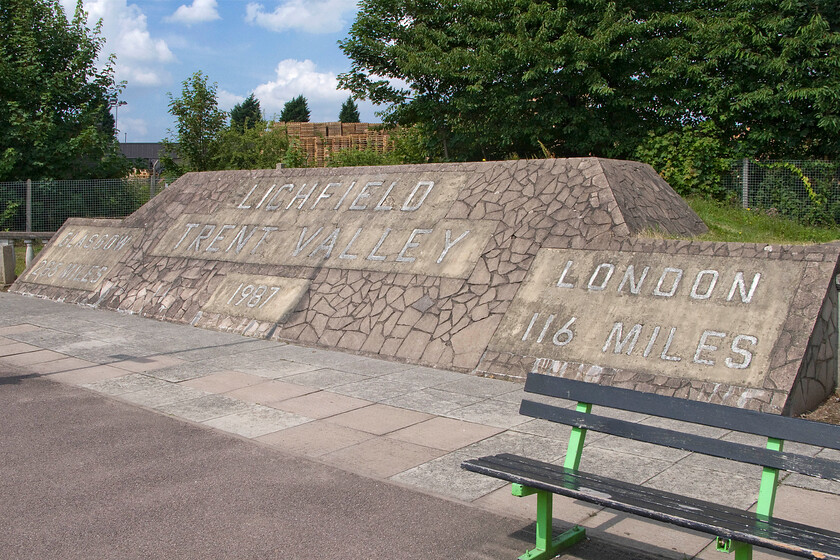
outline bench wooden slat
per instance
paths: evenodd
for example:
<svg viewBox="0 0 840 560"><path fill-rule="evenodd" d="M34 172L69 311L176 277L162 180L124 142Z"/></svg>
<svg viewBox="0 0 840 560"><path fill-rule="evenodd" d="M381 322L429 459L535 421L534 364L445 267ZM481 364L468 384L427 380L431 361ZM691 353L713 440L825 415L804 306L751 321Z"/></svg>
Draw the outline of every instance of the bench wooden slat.
<svg viewBox="0 0 840 560"><path fill-rule="evenodd" d="M840 463L828 460L786 452L780 452L748 445L616 419L576 411L527 400L522 400L520 414L621 437L687 451L696 452L715 457L795 472L818 478L840 481Z"/></svg>
<svg viewBox="0 0 840 560"><path fill-rule="evenodd" d="M622 388L605 386L574 380L534 373L529 373L525 386L526 392L583 402L709 426L840 450L840 426L787 417L656 394L640 392Z"/></svg>
<svg viewBox="0 0 840 560"><path fill-rule="evenodd" d="M559 466L509 454L502 454L464 461L462 468L511 482L582 500L591 503L723 537L807 558L819 558L840 560L840 533L819 530L805 525L778 519L767 522L756 519L755 514L734 508L632 484L580 471L572 471Z"/></svg>

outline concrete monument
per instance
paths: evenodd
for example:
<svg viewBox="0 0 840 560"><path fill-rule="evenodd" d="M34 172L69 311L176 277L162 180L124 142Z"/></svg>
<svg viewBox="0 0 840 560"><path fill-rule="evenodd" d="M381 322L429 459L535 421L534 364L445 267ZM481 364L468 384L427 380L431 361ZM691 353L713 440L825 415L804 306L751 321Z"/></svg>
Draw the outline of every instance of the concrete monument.
<svg viewBox="0 0 840 560"><path fill-rule="evenodd" d="M706 231L705 225L648 165L582 157L575 159L358 168L270 170L188 174L124 221L69 220L13 289L18 292L272 339L286 340L493 376L521 377L532 368L617 384L780 412L796 412L829 389L836 337L836 316L820 310L837 303L832 281L838 255L836 247L784 248L638 239L640 235L659 232L689 237ZM824 341L817 350L811 333Z"/></svg>

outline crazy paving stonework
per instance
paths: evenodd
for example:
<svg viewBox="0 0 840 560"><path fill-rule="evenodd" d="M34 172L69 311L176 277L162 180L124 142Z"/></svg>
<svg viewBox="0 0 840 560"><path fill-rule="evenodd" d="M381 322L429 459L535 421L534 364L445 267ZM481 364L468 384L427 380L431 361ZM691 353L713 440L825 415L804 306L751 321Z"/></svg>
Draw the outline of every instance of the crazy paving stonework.
<svg viewBox="0 0 840 560"><path fill-rule="evenodd" d="M568 373L573 360L559 355L587 338L579 334L574 344L554 344L547 355L515 341L514 332L541 298L521 293L546 291L533 275L548 274L554 260L574 259L551 250L585 251L597 247L634 254L654 253L650 284L666 267L669 254L751 257L764 249L702 243L632 241L633 237L651 230L689 237L706 231L705 225L648 165L583 157L575 159L361 168L270 170L188 174L124 221L69 220L14 288L17 292L261 337L292 341L487 375L518 377L535 365ZM800 361L808 379L827 386L834 346L814 342L815 357L800 344L785 360L769 352L767 335L742 324L738 333L703 325L698 353L683 358L712 362L716 384L729 372L720 363L744 364L746 352L768 366L781 359L786 373L777 378L751 372L729 385L751 391L733 404L782 411L794 383L789 374ZM683 362L678 376L633 355L665 343L669 331L663 321L656 337L637 328L639 341L630 353L627 370L612 346L602 353L593 333L588 348L569 354L598 368L601 381L685 393L695 398L718 399L721 393ZM689 271L685 261L685 281L674 282L675 272L665 274L657 293L705 295L718 282L747 295L755 276L740 263ZM823 247L807 250L822 264L807 293L820 301L800 307L808 319L796 324L825 340L836 339L836 313L814 322L828 289L827 270L837 262L836 250ZM808 270L791 265L778 280L799 279ZM602 267L593 287L619 282ZM808 403L817 391L805 381L796 386ZM626 317L622 342L642 319ZM726 343L730 353L717 357L711 349ZM786 326L790 321L787 309L774 312ZM803 336L786 328L769 336ZM801 286L789 306L800 305ZM567 294L544 295L561 303ZM615 323L605 311L603 328ZM770 281L756 288L757 300ZM666 307L651 322L671 312ZM799 248L778 251L799 255Z"/></svg>

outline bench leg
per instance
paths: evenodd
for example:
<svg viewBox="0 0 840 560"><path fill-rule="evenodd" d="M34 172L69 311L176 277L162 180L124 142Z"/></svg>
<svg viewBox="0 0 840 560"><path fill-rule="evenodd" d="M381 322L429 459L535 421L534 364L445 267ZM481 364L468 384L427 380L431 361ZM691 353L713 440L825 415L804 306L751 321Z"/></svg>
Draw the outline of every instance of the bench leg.
<svg viewBox="0 0 840 560"><path fill-rule="evenodd" d="M751 544L735 541L733 542L734 556L734 560L752 560L752 554L753 548Z"/></svg>
<svg viewBox="0 0 840 560"><path fill-rule="evenodd" d="M513 495L520 497L533 494L537 494L536 547L520 556L518 560L547 560L556 556L561 550L569 547L583 539L585 535L585 528L575 526L556 537L552 537L553 499L553 493L515 484L512 490Z"/></svg>
<svg viewBox="0 0 840 560"><path fill-rule="evenodd" d="M717 549L718 551L727 553L734 552L734 560L752 560L753 545L730 539L726 539L719 537L717 540Z"/></svg>

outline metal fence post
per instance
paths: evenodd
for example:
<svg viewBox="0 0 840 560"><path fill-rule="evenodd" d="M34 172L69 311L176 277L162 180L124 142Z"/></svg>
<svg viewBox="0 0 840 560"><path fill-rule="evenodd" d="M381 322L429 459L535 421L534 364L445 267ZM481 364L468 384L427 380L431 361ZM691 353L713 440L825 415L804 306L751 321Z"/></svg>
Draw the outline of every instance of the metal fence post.
<svg viewBox="0 0 840 560"><path fill-rule="evenodd" d="M27 179L26 184L25 200L26 208L26 223L25 225L27 233L32 231L32 183L31 179Z"/></svg>
<svg viewBox="0 0 840 560"><path fill-rule="evenodd" d="M742 206L745 208L749 208L749 159L744 157L742 164Z"/></svg>

